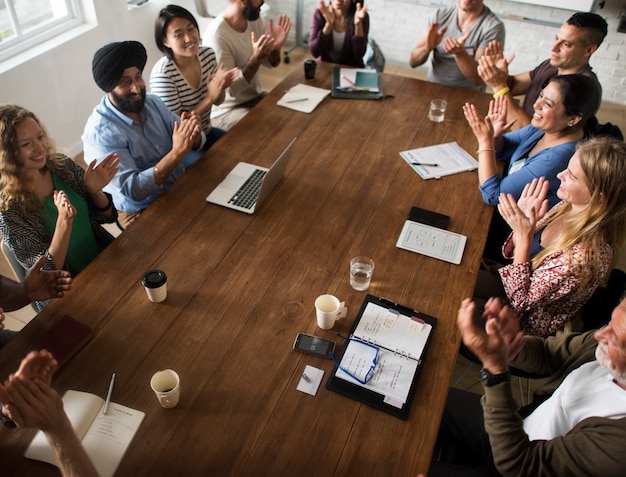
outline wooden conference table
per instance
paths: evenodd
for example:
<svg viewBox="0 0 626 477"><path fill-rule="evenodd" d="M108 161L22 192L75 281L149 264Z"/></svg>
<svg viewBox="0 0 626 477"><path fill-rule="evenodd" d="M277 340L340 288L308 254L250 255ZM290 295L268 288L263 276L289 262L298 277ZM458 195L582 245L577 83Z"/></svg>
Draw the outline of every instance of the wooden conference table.
<svg viewBox="0 0 626 477"><path fill-rule="evenodd" d="M479 197L476 171L424 182L399 156L399 151L455 140L472 154L477 144L463 116L461 105L470 100L486 112L489 96L397 76L383 75L384 92L395 97L382 100L341 100L328 97L309 115L275 105L286 89L305 80L300 69L287 78L75 279L72 291L45 309L0 353L0 379L16 369L24 349L64 314L69 314L93 328L93 338L58 371L52 384L61 394L70 388L105 396L112 372L118 373L112 400L147 413L118 470L117 475L195 475L412 476L428 468L460 341L455 322L459 302L472 293L492 211ZM439 318L407 422L324 388L333 366L332 361L294 352L291 347L298 331L338 340L334 331L347 332L366 294L349 286L349 259L362 253L377 263L369 291ZM268 166L295 135L298 139L285 177L254 216L205 203L205 198L239 160ZM399 249L394 246L408 212L413 204L451 215L450 230L469 237L461 265L457 266ZM1 429L0 435L3 475L55 475L57 469L21 456L35 431ZM148 383L152 374L163 368L173 368L181 375L182 399L175 409L161 409ZM331 293L346 301L349 313L332 331L317 329L313 301L319 294ZM149 302L139 281L144 271L161 267L168 275L168 298L162 305ZM306 364L325 370L324 378L316 397L295 390ZM427 121L428 101L435 96L449 100L444 124ZM320 64L313 85L330 88L330 64Z"/></svg>

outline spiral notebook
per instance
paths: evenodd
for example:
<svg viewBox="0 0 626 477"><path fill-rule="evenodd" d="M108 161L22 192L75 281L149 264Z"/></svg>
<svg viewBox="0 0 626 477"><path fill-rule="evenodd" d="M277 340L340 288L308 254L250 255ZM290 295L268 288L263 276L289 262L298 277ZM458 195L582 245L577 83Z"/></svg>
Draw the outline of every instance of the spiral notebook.
<svg viewBox="0 0 626 477"><path fill-rule="evenodd" d="M407 418L424 358L437 320L433 317L416 311L383 298L378 298L368 294L365 298L341 353L338 363L326 383L327 388L351 397L403 419Z"/></svg>

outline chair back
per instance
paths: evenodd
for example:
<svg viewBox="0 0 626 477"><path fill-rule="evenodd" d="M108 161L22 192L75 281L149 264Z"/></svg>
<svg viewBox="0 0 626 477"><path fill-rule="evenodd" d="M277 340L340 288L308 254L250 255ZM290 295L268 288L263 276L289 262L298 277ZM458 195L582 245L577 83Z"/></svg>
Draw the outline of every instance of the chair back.
<svg viewBox="0 0 626 477"><path fill-rule="evenodd" d="M7 243L3 240L1 240L1 244L2 252L13 272L16 278L20 283L25 279L26 272Z"/></svg>

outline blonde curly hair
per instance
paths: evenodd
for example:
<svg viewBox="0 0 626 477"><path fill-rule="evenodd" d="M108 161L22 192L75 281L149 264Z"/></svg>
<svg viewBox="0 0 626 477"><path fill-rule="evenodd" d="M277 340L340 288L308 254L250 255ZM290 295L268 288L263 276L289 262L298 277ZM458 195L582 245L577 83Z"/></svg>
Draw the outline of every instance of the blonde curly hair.
<svg viewBox="0 0 626 477"><path fill-rule="evenodd" d="M54 142L49 136L46 129L34 113L20 106L11 104L0 105L0 211L7 211L10 201L15 201L21 208L39 207L40 202L34 191L30 181L24 173L23 164L19 158L20 154L17 138L17 129L22 122L28 118L32 118L42 130L46 143L45 155L47 163L46 167L51 165L55 166L57 161L56 147Z"/></svg>

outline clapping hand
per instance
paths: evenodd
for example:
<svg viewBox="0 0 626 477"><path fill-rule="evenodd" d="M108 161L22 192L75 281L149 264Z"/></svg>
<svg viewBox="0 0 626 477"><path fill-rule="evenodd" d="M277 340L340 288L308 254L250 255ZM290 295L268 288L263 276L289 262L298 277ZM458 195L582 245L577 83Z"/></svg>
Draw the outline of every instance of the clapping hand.
<svg viewBox="0 0 626 477"><path fill-rule="evenodd" d="M272 36L268 34L263 34L257 39L256 33L253 30L251 33L251 40L253 51L251 57L253 61L258 62L268 57L272 51L276 49L276 45L274 40Z"/></svg>
<svg viewBox="0 0 626 477"><path fill-rule="evenodd" d="M326 26L330 27L331 31L336 18L334 10L331 5L326 4L325 0L319 0L318 7L324 18L326 22Z"/></svg>
<svg viewBox="0 0 626 477"><path fill-rule="evenodd" d="M508 74L508 66L513 60L515 56L511 55L508 59L504 57L502 44L496 40L492 40L485 50L484 54L479 58L478 63L477 71L482 80L491 87L495 92L507 86Z"/></svg>
<svg viewBox="0 0 626 477"><path fill-rule="evenodd" d="M238 77L241 71L239 68L235 67L229 70L225 70L222 62L219 66L215 74L207 76L207 84L208 94L212 104L217 104L221 98L223 100L224 91L234 83Z"/></svg>
<svg viewBox="0 0 626 477"><path fill-rule="evenodd" d="M268 27L268 35L273 39L274 45L274 49L278 49L282 47L288 36L291 26L291 21L286 14L280 14L275 28L272 19L269 20Z"/></svg>
<svg viewBox="0 0 626 477"><path fill-rule="evenodd" d="M98 164L95 159L91 162L85 172L84 180L87 188L90 194L94 195L101 191L112 179L117 173L119 169L119 165L120 157L115 153L110 153Z"/></svg>
<svg viewBox="0 0 626 477"><path fill-rule="evenodd" d="M360 3L356 3L356 11L354 17L354 23L355 27L363 22L363 21L367 14L367 6Z"/></svg>
<svg viewBox="0 0 626 477"><path fill-rule="evenodd" d="M523 338L525 333L521 329L520 323L518 317L512 309L507 305L503 305L501 299L492 297L486 302L482 316L484 320L496 319L500 333L507 345L508 353L508 361L514 359L521 350L524 344Z"/></svg>
<svg viewBox="0 0 626 477"><path fill-rule="evenodd" d="M199 146L201 138L201 129L199 117L196 112L192 111L193 112L183 112L181 115L181 121L174 124L174 129L172 137L173 141L173 149L184 155L188 153L193 148Z"/></svg>
<svg viewBox="0 0 626 477"><path fill-rule="evenodd" d="M33 301L50 299L51 298L59 298L63 297L65 292L71 290L72 280L69 272L64 270L42 270L47 260L46 256L42 255L27 272L23 282L24 292L28 300Z"/></svg>
<svg viewBox="0 0 626 477"><path fill-rule="evenodd" d="M511 121L507 122L507 116L508 102L502 95L490 101L489 110L487 115L493 127L493 134L496 139L509 131L512 126L516 121L515 119Z"/></svg>
<svg viewBox="0 0 626 477"><path fill-rule="evenodd" d="M455 56L466 52L465 47L465 43L469 35L469 31L458 39L455 39L449 36L444 40L444 46L443 44L444 49L447 53Z"/></svg>
<svg viewBox="0 0 626 477"><path fill-rule="evenodd" d="M439 25L438 22L433 22L429 27L426 37L426 42L428 50L430 51L436 48L437 46L442 40L446 31L447 31L447 26L442 27L441 31L437 30Z"/></svg>
<svg viewBox="0 0 626 477"><path fill-rule="evenodd" d="M530 215L532 209L536 212L537 221L541 220L548 210L549 202L548 204L547 196L549 189L549 182L543 177L538 178L540 179L535 178L530 183L526 184L519 199L518 199L517 204L522 211L527 215Z"/></svg>
<svg viewBox="0 0 626 477"><path fill-rule="evenodd" d="M463 106L463 111L467 121L476 137L479 144L479 148L493 148L494 140L494 127L489 116L483 117L478 111L475 105L466 102Z"/></svg>
<svg viewBox="0 0 626 477"><path fill-rule="evenodd" d="M514 197L510 194L501 194L499 199L498 210L503 218L509 225L514 233L516 246L520 245L520 239L524 238L528 241L532 241L532 237L536 228L538 212L535 205L531 206L529 210L524 210L519 206Z"/></svg>
<svg viewBox="0 0 626 477"><path fill-rule="evenodd" d="M60 219L64 219L71 222L76 214L76 211L69 200L66 193L64 191L60 191L54 190L54 203L57 208L58 212L58 216Z"/></svg>

